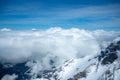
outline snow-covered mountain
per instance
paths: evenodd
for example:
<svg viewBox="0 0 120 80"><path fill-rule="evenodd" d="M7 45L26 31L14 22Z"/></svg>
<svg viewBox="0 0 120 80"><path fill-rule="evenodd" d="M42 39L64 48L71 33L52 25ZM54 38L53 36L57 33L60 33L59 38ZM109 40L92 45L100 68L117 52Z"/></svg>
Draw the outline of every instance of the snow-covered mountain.
<svg viewBox="0 0 120 80"><path fill-rule="evenodd" d="M76 61L76 59L69 61L71 62L70 64L68 60L68 62L69 64L64 63L66 64L60 69L62 69L60 73L57 75L59 75L59 79L62 80L120 80L120 75L119 77L120 71L120 38L115 39L109 46L108 44L108 47L102 50L101 50L100 54L99 54L96 56L86 57L82 59L77 59Z"/></svg>
<svg viewBox="0 0 120 80"><path fill-rule="evenodd" d="M25 62L17 64L12 64L6 63L2 64L1 62L0 67L0 79L3 80L120 80L120 46L120 37L119 37L112 42L104 49L102 49L100 53L94 55L88 56L82 58L74 59L70 59L64 62L64 64L60 66L56 67L53 60L50 60L51 69L45 70L39 70L40 67L37 61L33 61L29 60Z"/></svg>

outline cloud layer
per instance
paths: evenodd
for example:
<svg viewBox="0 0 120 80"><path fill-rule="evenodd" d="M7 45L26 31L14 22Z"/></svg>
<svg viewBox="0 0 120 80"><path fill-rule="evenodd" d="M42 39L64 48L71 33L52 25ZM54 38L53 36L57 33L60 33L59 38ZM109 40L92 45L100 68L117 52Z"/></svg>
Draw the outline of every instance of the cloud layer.
<svg viewBox="0 0 120 80"><path fill-rule="evenodd" d="M38 61L41 65L41 69L45 68L49 69L50 67L50 60L56 61L55 62L54 64L57 66L61 64L66 60L73 58L79 58L87 56L92 54L97 55L95 54L99 53L101 45L103 47L115 38L120 34L120 32L108 31L110 32L101 30L91 31L82 30L75 28L68 29L56 28L49 28L51 29L43 30L38 30L20 31L11 31L1 30L0 33L0 62L5 62L15 63L22 62L28 60L34 60Z"/></svg>

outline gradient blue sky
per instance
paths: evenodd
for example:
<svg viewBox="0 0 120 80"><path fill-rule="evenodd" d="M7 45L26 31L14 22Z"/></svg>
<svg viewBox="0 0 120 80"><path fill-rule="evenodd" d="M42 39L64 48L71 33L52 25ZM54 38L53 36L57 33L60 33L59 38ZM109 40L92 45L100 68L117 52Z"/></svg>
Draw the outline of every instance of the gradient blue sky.
<svg viewBox="0 0 120 80"><path fill-rule="evenodd" d="M0 0L0 28L5 28L18 29L29 29L36 28L43 29L47 29L51 27L56 27L69 28L74 27L82 29L93 30L99 29L108 30L120 30L120 0Z"/></svg>

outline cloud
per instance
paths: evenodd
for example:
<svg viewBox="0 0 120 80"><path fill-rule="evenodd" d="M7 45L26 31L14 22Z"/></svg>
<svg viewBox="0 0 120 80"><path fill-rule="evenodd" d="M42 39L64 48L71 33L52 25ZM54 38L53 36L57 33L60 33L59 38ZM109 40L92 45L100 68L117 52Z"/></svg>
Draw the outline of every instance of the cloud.
<svg viewBox="0 0 120 80"><path fill-rule="evenodd" d="M14 74L10 75L5 74L7 75L3 76L4 77L0 80L16 80L16 79L18 76Z"/></svg>
<svg viewBox="0 0 120 80"><path fill-rule="evenodd" d="M50 61L51 60L55 61L54 65L58 66L64 62L66 60L73 58L79 58L84 57L90 55L96 55L100 50L100 45L104 44L111 41L120 34L120 32L109 32L101 30L95 31L90 31L82 30L75 28L68 29L56 28L49 28L51 29L43 30L39 30L31 31L33 30L19 31L14 31L6 32L0 31L0 62L7 63L5 62L13 63L17 63L22 62L27 60L31 60L31 59L36 61L40 64L37 66L42 67L39 69L49 69L51 68Z"/></svg>
<svg viewBox="0 0 120 80"><path fill-rule="evenodd" d="M11 29L7 28L4 28L0 29L0 31L11 31Z"/></svg>

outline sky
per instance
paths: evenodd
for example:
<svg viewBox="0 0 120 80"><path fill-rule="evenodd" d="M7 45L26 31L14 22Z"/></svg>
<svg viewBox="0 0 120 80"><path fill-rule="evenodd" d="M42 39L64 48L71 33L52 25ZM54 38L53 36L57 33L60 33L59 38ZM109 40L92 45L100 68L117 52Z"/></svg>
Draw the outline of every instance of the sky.
<svg viewBox="0 0 120 80"><path fill-rule="evenodd" d="M41 29L47 29L53 27L59 27L64 28L66 29L75 27L75 28L91 30L101 29L106 30L120 30L120 0L0 0L0 28L8 28L17 30L30 29L34 28Z"/></svg>

